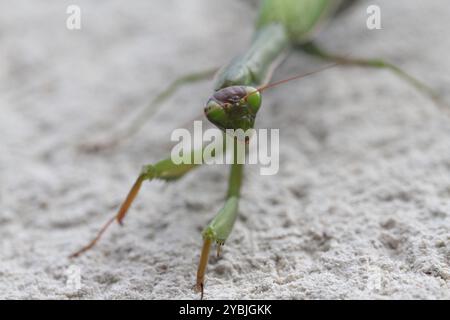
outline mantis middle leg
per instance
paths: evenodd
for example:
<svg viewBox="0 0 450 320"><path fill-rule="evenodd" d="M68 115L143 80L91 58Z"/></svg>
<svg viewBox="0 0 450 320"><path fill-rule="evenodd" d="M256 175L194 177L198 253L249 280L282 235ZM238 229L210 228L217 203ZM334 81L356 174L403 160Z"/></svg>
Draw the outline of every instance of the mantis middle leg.
<svg viewBox="0 0 450 320"><path fill-rule="evenodd" d="M308 54L327 60L333 61L342 65L349 65L365 67L388 70L390 71L404 81L408 83L417 90L432 100L439 108L448 113L450 113L450 108L442 99L439 93L420 80L409 74L397 66L382 59L363 59L350 57L327 52L312 42L300 46L299 49Z"/></svg>
<svg viewBox="0 0 450 320"><path fill-rule="evenodd" d="M96 152L101 150L113 148L134 135L141 129L151 116L155 114L158 109L162 104L164 102L172 96L183 86L212 78L215 73L217 72L218 68L213 68L202 71L190 73L182 76L176 79L155 97L142 109L127 123L125 127L119 130L112 132L110 137L106 139L98 139L90 142L84 143L80 146L83 151L90 152Z"/></svg>

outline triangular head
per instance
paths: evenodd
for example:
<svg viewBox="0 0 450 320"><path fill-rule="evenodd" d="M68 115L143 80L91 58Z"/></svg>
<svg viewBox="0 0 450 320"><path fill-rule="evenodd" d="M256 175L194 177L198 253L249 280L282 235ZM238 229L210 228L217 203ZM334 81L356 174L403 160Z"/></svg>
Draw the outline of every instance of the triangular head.
<svg viewBox="0 0 450 320"><path fill-rule="evenodd" d="M262 98L261 94L264 90L278 86L282 84L314 74L339 65L341 63L334 63L314 71L298 75L272 83L267 84L261 87L257 88L249 86L231 86L220 89L213 94L206 104L204 112L209 121L222 130L231 129L236 130L241 129L245 132L249 129L253 129L257 112L259 111L262 102Z"/></svg>
<svg viewBox="0 0 450 320"><path fill-rule="evenodd" d="M245 132L249 129L253 129L255 121L256 115L261 105L261 95L257 88L246 86L230 86L216 91L208 101L204 109L205 114L208 119L221 130L231 129L236 130L241 129Z"/></svg>

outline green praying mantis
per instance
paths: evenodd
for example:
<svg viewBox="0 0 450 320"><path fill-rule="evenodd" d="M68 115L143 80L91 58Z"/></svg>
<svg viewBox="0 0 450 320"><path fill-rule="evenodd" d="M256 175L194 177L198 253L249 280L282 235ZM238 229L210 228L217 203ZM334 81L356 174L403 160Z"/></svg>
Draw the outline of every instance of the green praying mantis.
<svg viewBox="0 0 450 320"><path fill-rule="evenodd" d="M216 74L214 92L204 108L205 117L221 130L232 129L250 129L254 127L256 116L262 105L262 91L331 67L350 65L389 70L421 92L432 99L440 107L444 106L439 97L431 88L394 65L379 59L359 59L330 53L317 46L312 40L313 36L323 22L331 19L344 9L355 2L354 0L263 0L260 4L254 35L248 50L232 59L230 63L219 70L209 70L180 77L150 103L150 107L139 116L124 136L132 135L145 121L150 114L181 86L193 82L207 79ZM217 243L217 255L231 232L238 213L244 165L235 161L231 166L227 191L224 205L202 232L203 242L199 261L195 287L203 296L206 270L212 244ZM116 215L109 220L100 230L95 238L87 245L70 256L75 257L92 248L97 242L108 227L115 221L121 224L128 210L136 197L143 182L158 179L167 181L179 179L199 165L187 163L177 164L168 158L155 164L144 166ZM269 82L274 71L278 67L289 50L300 50L307 54L330 62L331 64L320 70L296 76L274 83ZM193 155L202 150L192 150Z"/></svg>

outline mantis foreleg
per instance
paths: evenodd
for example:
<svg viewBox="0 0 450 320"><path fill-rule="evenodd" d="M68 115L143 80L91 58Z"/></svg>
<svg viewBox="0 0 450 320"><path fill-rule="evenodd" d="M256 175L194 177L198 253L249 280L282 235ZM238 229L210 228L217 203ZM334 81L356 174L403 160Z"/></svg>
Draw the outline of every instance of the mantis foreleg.
<svg viewBox="0 0 450 320"><path fill-rule="evenodd" d="M95 238L85 246L70 256L71 257L76 257L92 248L98 241L106 230L115 220L120 224L121 224L131 205L138 193L142 184L146 180L158 179L168 181L180 178L198 165L194 164L176 164L169 158L168 158L153 165L145 165L142 170L121 206L117 214L109 220L107 222L100 230ZM195 157L195 154L199 152L203 152L202 148L191 153L191 157Z"/></svg>
<svg viewBox="0 0 450 320"><path fill-rule="evenodd" d="M234 145L234 160L230 172L228 189L225 203L214 218L203 231L202 234L204 242L198 267L196 285L197 290L201 292L201 299L203 298L204 284L204 279L208 262L211 244L215 241L218 246L217 253L219 256L220 248L225 242L231 232L238 213L238 204L240 196L240 190L242 182L243 170L243 166L242 162L238 161L237 143L239 143L235 138Z"/></svg>

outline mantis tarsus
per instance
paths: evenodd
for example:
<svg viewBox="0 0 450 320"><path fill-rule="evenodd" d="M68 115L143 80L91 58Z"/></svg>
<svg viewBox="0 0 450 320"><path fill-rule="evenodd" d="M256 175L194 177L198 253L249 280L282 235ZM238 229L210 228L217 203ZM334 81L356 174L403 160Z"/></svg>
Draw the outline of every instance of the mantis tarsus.
<svg viewBox="0 0 450 320"><path fill-rule="evenodd" d="M411 76L396 66L379 59L362 59L352 58L346 55L336 55L325 51L312 42L312 36L322 22L331 18L355 0L265 0L261 3L254 36L250 46L244 54L237 56L217 73L214 94L208 101L204 110L206 117L220 129L244 129L253 128L256 115L261 105L261 93L267 88L302 77L297 76L275 83L268 83L273 72L289 50L300 50L307 54L333 62L333 65L351 65L389 70L438 103L440 107L444 106L435 92L419 80ZM217 242L219 252L231 232L237 215L243 174L243 165L235 162L231 166L228 189L224 206L202 233L204 240L198 268L196 286L203 298L205 273L212 243ZM176 164L169 158L152 165L145 165L116 216L109 220L93 241L71 256L75 257L93 247L105 230L116 220L121 223L144 181L153 179L172 180L179 179L198 165L192 164ZM182 85L196 81L207 79L213 74L213 69L185 76L177 80L152 101L150 108L138 117L136 122L125 132L126 137L133 134L153 111L159 105ZM193 149L192 153L202 151Z"/></svg>

